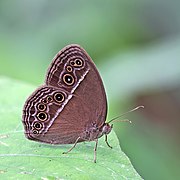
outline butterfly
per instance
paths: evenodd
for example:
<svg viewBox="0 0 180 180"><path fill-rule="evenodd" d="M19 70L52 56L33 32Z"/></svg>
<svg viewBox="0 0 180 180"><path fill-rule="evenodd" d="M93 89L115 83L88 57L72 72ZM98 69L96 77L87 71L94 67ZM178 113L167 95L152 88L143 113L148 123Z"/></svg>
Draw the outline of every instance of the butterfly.
<svg viewBox="0 0 180 180"><path fill-rule="evenodd" d="M96 152L99 138L105 134L105 141L110 148L113 148L108 144L107 135L112 131L112 125L106 123L107 107L107 100L103 82L97 69L91 58L83 48L76 44L71 44L60 50L54 58L47 72L45 79L45 83L36 89L29 97L26 101L23 109L22 122L24 126L26 138L35 141L51 144L74 144L66 153L70 152L75 147L77 143L85 141L95 141L94 156L94 162L96 162Z"/></svg>

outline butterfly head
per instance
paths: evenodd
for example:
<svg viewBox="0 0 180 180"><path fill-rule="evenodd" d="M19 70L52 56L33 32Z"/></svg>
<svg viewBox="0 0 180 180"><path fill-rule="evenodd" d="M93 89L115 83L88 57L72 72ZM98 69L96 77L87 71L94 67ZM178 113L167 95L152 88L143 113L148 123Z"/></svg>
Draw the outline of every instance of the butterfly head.
<svg viewBox="0 0 180 180"><path fill-rule="evenodd" d="M110 133L113 127L113 125L108 124L110 123L105 123L102 128L102 134L105 135L106 135Z"/></svg>

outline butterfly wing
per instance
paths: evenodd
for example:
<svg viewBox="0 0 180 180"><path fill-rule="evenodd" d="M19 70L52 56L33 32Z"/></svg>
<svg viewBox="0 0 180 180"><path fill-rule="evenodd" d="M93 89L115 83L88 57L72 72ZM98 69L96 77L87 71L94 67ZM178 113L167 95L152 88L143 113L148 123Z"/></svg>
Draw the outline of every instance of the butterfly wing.
<svg viewBox="0 0 180 180"><path fill-rule="evenodd" d="M53 124L56 119L69 101L72 97L72 95L67 92L63 89L59 88L58 89L53 87L47 86L43 86L39 87L27 100L24 106L23 113L23 122L25 130L25 134L28 139L45 142L49 143L53 142L54 137L58 132L54 131L53 133L49 132L49 129ZM64 126L66 126L67 121L61 121L64 122Z"/></svg>
<svg viewBox="0 0 180 180"><path fill-rule="evenodd" d="M61 50L54 59L48 70L45 82L46 85L36 90L27 101L24 107L23 121L27 138L53 144L69 144L74 143L77 138L82 136L86 129L94 123L99 127L105 122L107 111L107 102L104 87L100 76L93 62L84 49L77 45L70 45ZM44 105L44 99L46 104L45 110L43 111L47 116L46 120L42 121L39 117L43 116L39 108L40 106L38 102ZM63 94L63 96L58 98L64 100L60 102L56 98L56 93ZM49 96L52 101L48 101ZM82 141L85 139L81 139L78 141Z"/></svg>
<svg viewBox="0 0 180 180"><path fill-rule="evenodd" d="M80 99L75 101L83 101L83 106L87 106L90 112L92 117L95 113L95 116L102 116L100 117L94 117L94 121L99 125L105 122L107 111L107 102L106 95L102 81L102 80L96 67L90 57L84 49L76 44L72 44L74 45L69 45L62 49L55 57L53 61L48 70L45 82L48 85L63 88L72 94L76 94ZM73 81L69 86L65 81L65 77L69 77L69 79ZM90 105L94 107L89 107Z"/></svg>

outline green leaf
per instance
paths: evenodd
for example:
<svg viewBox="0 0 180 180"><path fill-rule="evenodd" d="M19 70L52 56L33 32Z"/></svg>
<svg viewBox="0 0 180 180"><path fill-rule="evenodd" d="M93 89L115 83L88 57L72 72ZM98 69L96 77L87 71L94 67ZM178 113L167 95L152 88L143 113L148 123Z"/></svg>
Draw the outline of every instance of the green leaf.
<svg viewBox="0 0 180 180"><path fill-rule="evenodd" d="M34 91L35 87L27 84L1 77L0 80L0 142L0 179L73 179L142 179L136 172L127 156L121 151L117 137L113 131L109 136L109 141L113 148L111 150L105 143L103 137L99 141L97 155L97 163L93 163L93 154L94 142L79 143L75 149L69 154L61 154L72 146L70 145L60 145L56 146L52 145L48 145L27 140L24 136L22 123L21 122L22 108L25 100L33 90Z"/></svg>

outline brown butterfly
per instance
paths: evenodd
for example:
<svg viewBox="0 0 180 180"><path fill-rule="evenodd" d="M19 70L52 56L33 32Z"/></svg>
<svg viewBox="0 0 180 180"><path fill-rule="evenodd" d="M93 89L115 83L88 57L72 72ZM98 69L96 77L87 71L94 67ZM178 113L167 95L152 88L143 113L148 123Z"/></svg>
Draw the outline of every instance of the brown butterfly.
<svg viewBox="0 0 180 180"><path fill-rule="evenodd" d="M112 126L105 122L107 113L107 102L106 95L102 80L96 67L90 57L83 48L76 44L72 44L65 47L55 56L46 74L45 84L36 89L34 93L27 99L24 106L22 120L25 130L26 137L31 140L52 144L74 144L66 153L70 152L75 147L78 142L87 141L95 141L94 158L94 162L96 162L96 154L98 139L105 134L105 140L108 146L111 148L107 140L107 135L111 132Z"/></svg>

